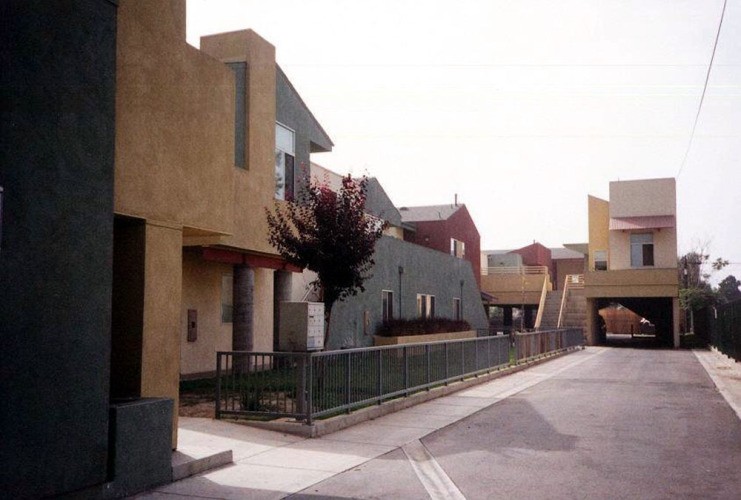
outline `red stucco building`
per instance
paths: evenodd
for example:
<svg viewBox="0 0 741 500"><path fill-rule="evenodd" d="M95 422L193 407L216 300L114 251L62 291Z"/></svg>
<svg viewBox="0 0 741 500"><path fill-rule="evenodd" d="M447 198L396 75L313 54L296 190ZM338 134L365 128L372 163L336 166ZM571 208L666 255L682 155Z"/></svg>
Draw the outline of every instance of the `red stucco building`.
<svg viewBox="0 0 741 500"><path fill-rule="evenodd" d="M481 276L480 251L480 235L473 221L469 212L464 204L453 204L451 205L440 205L409 207L403 207L399 209L404 227L404 239L417 244L462 258L470 262L479 288Z"/></svg>

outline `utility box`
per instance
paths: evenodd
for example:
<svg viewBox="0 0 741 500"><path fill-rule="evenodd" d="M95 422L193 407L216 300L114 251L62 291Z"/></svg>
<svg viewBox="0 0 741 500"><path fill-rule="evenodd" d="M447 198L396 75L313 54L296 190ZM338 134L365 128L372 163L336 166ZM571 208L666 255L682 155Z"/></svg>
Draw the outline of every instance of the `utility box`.
<svg viewBox="0 0 741 500"><path fill-rule="evenodd" d="M307 351L322 350L324 346L324 304L319 302L281 302L279 317L279 351Z"/></svg>

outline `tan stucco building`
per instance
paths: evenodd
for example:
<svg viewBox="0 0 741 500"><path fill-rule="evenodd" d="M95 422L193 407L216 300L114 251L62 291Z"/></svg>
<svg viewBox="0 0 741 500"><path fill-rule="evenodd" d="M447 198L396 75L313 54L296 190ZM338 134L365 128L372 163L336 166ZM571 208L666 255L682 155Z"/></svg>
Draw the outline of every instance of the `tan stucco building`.
<svg viewBox="0 0 741 500"><path fill-rule="evenodd" d="M589 244L588 267L584 282L587 305L587 339L590 344L603 342L598 311L612 303L619 303L652 322L656 327L657 340L662 344L679 347L679 316L677 256L676 188L674 178L610 182L610 201L590 196L588 200L589 220Z"/></svg>
<svg viewBox="0 0 741 500"><path fill-rule="evenodd" d="M235 349L272 351L275 307L282 295L290 295L291 268L268 243L265 210L300 188L299 165L308 165L310 152L331 151L332 143L275 62L275 47L250 30L203 37L200 51L185 43L185 1L121 1L118 10L116 84L114 271L111 393L118 397L173 397L177 409L179 380L215 372L215 351Z"/></svg>

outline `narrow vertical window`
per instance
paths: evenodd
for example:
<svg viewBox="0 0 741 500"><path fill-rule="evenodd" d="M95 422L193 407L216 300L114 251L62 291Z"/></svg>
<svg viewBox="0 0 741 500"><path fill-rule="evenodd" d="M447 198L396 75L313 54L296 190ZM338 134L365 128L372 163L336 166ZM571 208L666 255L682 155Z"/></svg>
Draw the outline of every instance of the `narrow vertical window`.
<svg viewBox="0 0 741 500"><path fill-rule="evenodd" d="M594 270L599 271L607 271L607 251L603 250L596 250L594 253Z"/></svg>
<svg viewBox="0 0 741 500"><path fill-rule="evenodd" d="M383 321L387 321L393 319L393 292L388 290L382 290L382 317Z"/></svg>
<svg viewBox="0 0 741 500"><path fill-rule="evenodd" d="M232 323L233 301L233 279L231 275L222 275L221 292L221 315L222 323Z"/></svg>
<svg viewBox="0 0 741 500"><path fill-rule="evenodd" d="M227 63L234 73L235 79L235 126L234 149L234 160L235 166L246 169L246 70L247 72L246 63L242 62L236 62L234 63Z"/></svg>
<svg viewBox="0 0 741 500"><path fill-rule="evenodd" d="M419 318L431 318L435 317L435 296L424 294L417 294L417 312Z"/></svg>
<svg viewBox="0 0 741 500"><path fill-rule="evenodd" d="M654 256L653 233L638 233L630 235L631 249L631 267L649 267L654 266Z"/></svg>
<svg viewBox="0 0 741 500"><path fill-rule="evenodd" d="M458 240L454 238L450 238L450 255L460 258L465 258L465 242Z"/></svg>
<svg viewBox="0 0 741 500"><path fill-rule="evenodd" d="M275 199L292 199L293 195L294 166L295 148L295 133L290 129L276 122L276 131L275 138L276 142L275 151Z"/></svg>

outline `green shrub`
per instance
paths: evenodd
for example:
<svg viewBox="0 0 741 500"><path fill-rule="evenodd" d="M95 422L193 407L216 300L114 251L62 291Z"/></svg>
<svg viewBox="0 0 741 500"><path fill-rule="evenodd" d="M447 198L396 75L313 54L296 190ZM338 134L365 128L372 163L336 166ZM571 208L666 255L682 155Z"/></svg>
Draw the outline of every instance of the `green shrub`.
<svg viewBox="0 0 741 500"><path fill-rule="evenodd" d="M471 330L471 326L467 321L442 318L423 318L418 319L396 319L385 321L377 330L376 334L380 336L398 336L421 335L439 333L455 332Z"/></svg>

